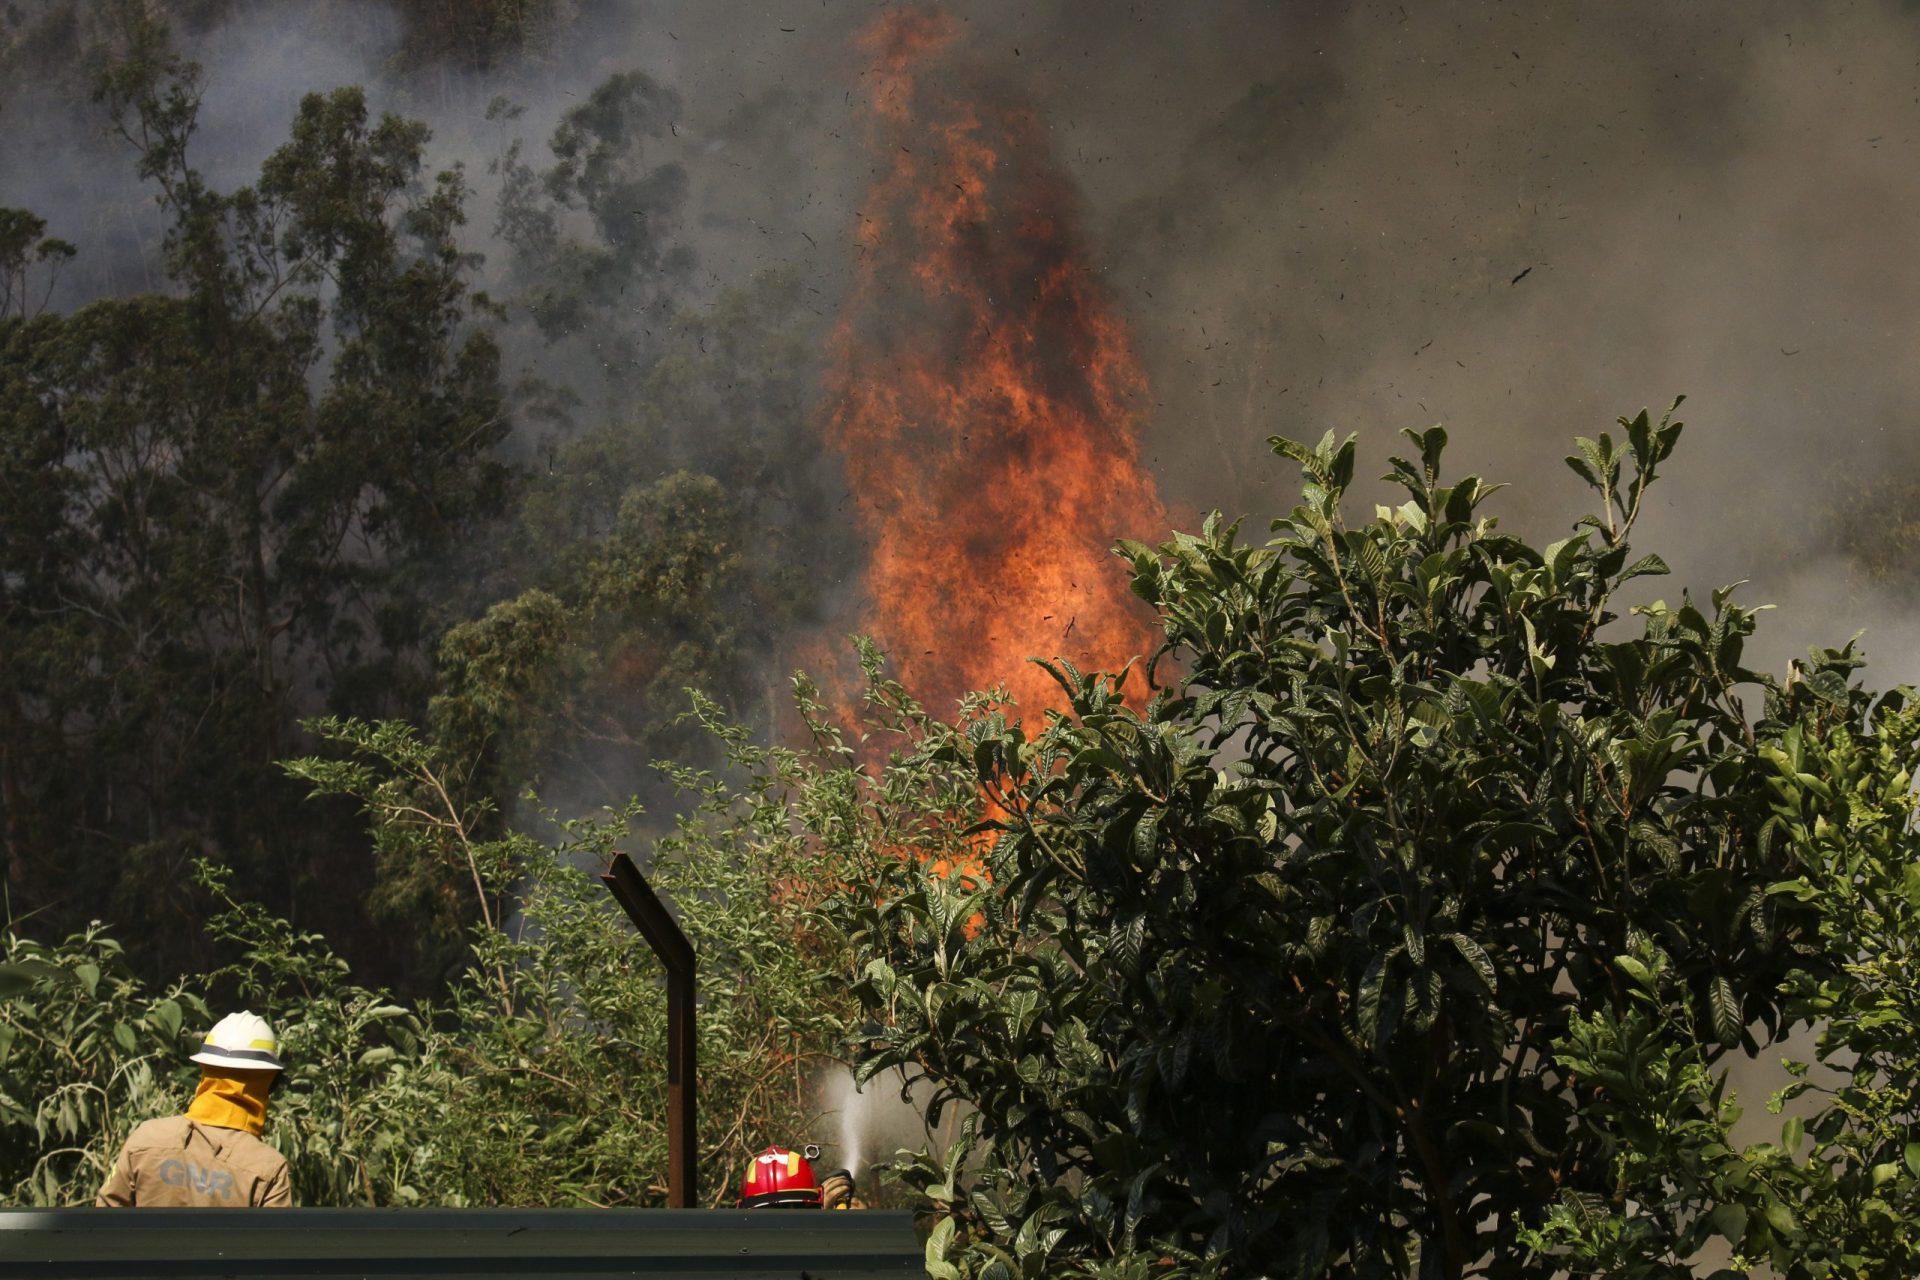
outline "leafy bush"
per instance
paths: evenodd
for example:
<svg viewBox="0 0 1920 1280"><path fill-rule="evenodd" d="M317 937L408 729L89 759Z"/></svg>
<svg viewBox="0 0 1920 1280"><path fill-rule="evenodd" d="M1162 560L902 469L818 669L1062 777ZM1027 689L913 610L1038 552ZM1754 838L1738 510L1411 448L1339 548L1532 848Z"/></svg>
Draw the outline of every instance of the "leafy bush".
<svg viewBox="0 0 1920 1280"><path fill-rule="evenodd" d="M1920 937L1920 849L1913 780L1920 755L1920 713L1902 689L1876 701L1862 690L1834 691L1765 753L1773 802L1770 835L1792 853L1798 872L1770 889L1814 912L1824 950L1836 967L1797 969L1786 982L1789 1011L1818 1026L1814 1061L1785 1061L1795 1080L1768 1103L1785 1117L1778 1142L1740 1143L1732 1129L1741 1112L1702 1045L1700 1026L1674 998L1667 957L1650 944L1617 962L1634 979L1627 1007L1575 1020L1556 1053L1599 1091L1595 1126L1609 1138L1614 1195L1562 1203L1537 1237L1570 1272L1673 1280L1694 1275L1696 1254L1717 1236L1733 1250L1727 1280L1763 1263L1788 1280L1912 1274L1920 1256L1920 1061L1912 1030L1920 1021L1920 990L1911 960ZM1813 654L1812 669L1838 671L1859 663L1849 650Z"/></svg>
<svg viewBox="0 0 1920 1280"><path fill-rule="evenodd" d="M96 925L57 944L40 944L7 930L0 978L0 1192L10 1204L51 1205L88 1201L107 1174L121 1138L142 1120L178 1110L176 1085L191 1071L183 1025L205 1026L209 1014L202 998L178 985L156 996L131 972L119 945Z"/></svg>
<svg viewBox="0 0 1920 1280"><path fill-rule="evenodd" d="M388 1146L415 1152L409 1175L420 1199L445 1204L633 1204L662 1202L666 1161L665 1006L657 963L602 885L583 868L603 868L630 834L638 806L560 824L561 840L550 849L521 834L482 840L486 804L461 805L439 752L402 725L327 721L314 727L350 752L347 760L302 760L291 767L321 792L353 795L366 806L383 856L456 868L473 886L484 923L474 934L470 966L443 1005L424 1016L414 1082L384 1121ZM710 1202L726 1200L747 1156L773 1140L799 1141L818 1125L811 1080L836 1054L853 1005L808 918L818 884L838 879L835 868L789 828L775 793L783 754L756 746L702 698L695 714L722 741L746 786L738 791L712 772L671 770L696 803L671 833L654 842L648 877L677 911L699 963L698 1051L701 1094L701 1187Z"/></svg>
<svg viewBox="0 0 1920 1280"><path fill-rule="evenodd" d="M128 967L120 946L98 925L53 947L6 932L8 959L0 969L0 1172L6 1204L89 1204L129 1131L144 1119L181 1112L192 1095L200 1069L188 1060L218 1009L237 1001L267 1015L281 1035L289 1068L273 1089L267 1138L288 1157L300 1203L322 1204L407 1202L421 1195L410 1183L409 1152L396 1146L392 1118L406 1115L427 1033L419 1015L349 981L347 968L317 935L298 933L257 906L232 901L227 872L202 863L201 881L226 907L207 923L210 934L242 952L239 964L153 993Z"/></svg>
<svg viewBox="0 0 1920 1280"><path fill-rule="evenodd" d="M1682 428L1641 414L1568 459L1600 504L1566 539L1540 549L1505 534L1480 510L1493 485L1441 479L1442 431L1412 434L1417 460L1394 459L1388 476L1410 499L1357 527L1344 520L1354 444L1271 442L1305 472L1301 503L1256 547L1216 518L1155 550L1127 543L1136 591L1160 611L1180 679L1141 708L1123 697L1131 681L1052 666L1073 713L1029 726L982 706L964 733L926 732L910 769L972 773L988 804L986 877L949 876L923 858L883 860L832 905L859 962L857 991L872 1023L860 1071L903 1067L933 1089L933 1107L964 1106L966 1149L907 1172L942 1218L928 1249L935 1276L1215 1274L1318 1276L1516 1274L1546 1266L1529 1234L1555 1204L1614 1193L1613 1134L1596 1123L1594 1091L1554 1048L1581 1019L1632 1008L1637 983L1621 957L1659 948L1670 1000L1698 1028L1704 1065L1780 1033L1793 1015L1781 983L1787 972L1825 973L1814 912L1769 888L1795 865L1789 842L1773 837L1774 757L1809 707L1847 697L1843 663L1820 663L1784 685L1740 664L1755 615L1718 590L1708 606L1647 604L1631 629L1613 601L1623 584L1666 567L1628 549L1635 518Z"/></svg>
<svg viewBox="0 0 1920 1280"><path fill-rule="evenodd" d="M484 806L462 806L447 761L404 725L329 721L314 725L346 758L298 760L289 769L320 792L354 796L365 806L381 856L448 863L470 879L484 922L469 938L469 965L442 1002L405 1005L357 983L325 941L232 896L227 873L202 865L203 884L226 906L207 926L239 959L155 996L131 974L114 942L97 929L50 948L8 934L8 962L0 968L0 1173L9 1203L88 1203L122 1140L138 1120L183 1109L198 1071L186 1059L215 1008L246 1005L275 1023L289 1064L273 1093L265 1139L288 1156L300 1204L651 1204L665 1201L665 1017L656 963L604 888L584 867L603 866L630 832L637 808L564 824L551 848L519 833L481 840ZM831 864L788 828L767 753L701 703L700 712L753 782L738 792L708 773L677 771L698 801L673 833L656 842L649 875L678 912L700 962L701 1182L708 1202L726 1200L747 1156L772 1141L801 1142L818 1124L813 1081L836 1054L853 1007L828 940L807 923L821 884L839 879Z"/></svg>

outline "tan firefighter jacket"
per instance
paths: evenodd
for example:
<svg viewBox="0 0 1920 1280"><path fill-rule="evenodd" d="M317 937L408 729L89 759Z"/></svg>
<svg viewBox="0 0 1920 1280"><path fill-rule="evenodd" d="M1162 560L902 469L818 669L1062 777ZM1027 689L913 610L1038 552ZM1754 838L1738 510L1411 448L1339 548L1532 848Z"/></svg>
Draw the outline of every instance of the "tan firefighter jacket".
<svg viewBox="0 0 1920 1280"><path fill-rule="evenodd" d="M131 1133L94 1205L101 1207L290 1207L292 1203L287 1163L279 1153L246 1131L206 1125L182 1116L145 1121Z"/></svg>

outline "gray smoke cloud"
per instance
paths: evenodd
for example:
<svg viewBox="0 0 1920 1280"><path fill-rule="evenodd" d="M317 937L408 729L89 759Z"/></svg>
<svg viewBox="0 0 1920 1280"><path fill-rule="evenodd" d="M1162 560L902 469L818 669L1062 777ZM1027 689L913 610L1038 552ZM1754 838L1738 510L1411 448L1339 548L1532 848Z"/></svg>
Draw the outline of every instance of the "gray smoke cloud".
<svg viewBox="0 0 1920 1280"><path fill-rule="evenodd" d="M1264 436L1356 430L1376 472L1405 427L1449 426L1456 466L1517 484L1493 508L1531 536L1560 536L1588 496L1560 461L1576 435L1612 429L1614 416L1687 394L1688 433L1640 533L1675 569L1648 597L1750 579L1742 598L1775 604L1752 656L1776 668L1811 642L1838 643L1863 626L1878 683L1920 678L1920 638L1907 601L1877 593L1837 552L1835 526L1870 486L1916 470L1920 380L1910 359L1920 288L1902 250L1915 240L1920 13L1890 0L1806 8L1782 3L1547 7L1462 0L1421 5L1230 2L1177 7L1062 0L958 5L967 65L1029 101L1048 123L1055 157L1081 188L1102 276L1134 333L1156 397L1143 448L1176 510L1270 515L1291 504L1292 472L1265 453ZM689 106L716 143L757 115L778 137L710 153L735 167L706 187L711 225L758 229L710 260L722 274L769 260L802 264L830 298L844 277L847 241L873 165L858 132L864 85L852 38L883 4L702 5L655 11L673 29Z"/></svg>
<svg viewBox="0 0 1920 1280"><path fill-rule="evenodd" d="M1226 0L1202 6L996 0L959 6L961 55L940 63L1027 101L1046 123L1054 157L1080 188L1100 274L1135 336L1155 397L1142 448L1175 511L1272 514L1288 505L1294 477L1263 448L1266 434L1359 430L1372 473L1405 428L1447 423L1458 466L1518 484L1495 508L1531 536L1556 537L1583 508L1585 494L1559 461L1573 437L1686 392L1689 433L1642 531L1677 571L1650 593L1751 579L1744 598L1779 603L1753 656L1776 667L1810 641L1837 642L1864 625L1878 683L1920 678L1920 645L1908 601L1878 594L1839 552L1837 522L1860 511L1863 490L1915 472L1920 375L1907 355L1920 313L1920 278L1906 267L1920 209L1912 154L1920 117L1920 14L1897 0L1827 4L1628 1L1601 7L1449 0L1417 6ZM677 92L683 112L648 160L683 164L690 177L682 233L700 257L685 300L694 305L773 267L798 274L823 335L845 291L860 209L876 168L860 123L869 88L855 35L888 5L866 2L556 2L534 48L488 69L410 46L422 7L376 0L145 0L208 71L197 160L217 184L243 181L280 140L302 92L365 83L376 105L429 120L436 166L461 160L476 188L470 232L495 284L506 256L493 235L491 162L518 136L536 164L553 126L608 73L637 67ZM0 203L34 208L83 251L55 305L156 286L158 216L84 92L86 50L111 42L133 4L8 0L0 15ZM520 335L508 348L517 366L580 387L602 377L592 344L550 345ZM486 119L496 94L524 108L513 121Z"/></svg>
<svg viewBox="0 0 1920 1280"><path fill-rule="evenodd" d="M150 188L138 181L131 144L112 133L106 108L89 100L98 59L123 46L132 18L143 10L167 20L179 52L208 69L191 161L216 188L227 189L253 180L264 157L283 140L301 95L347 84L370 84L379 100L381 70L397 49L402 31L396 14L384 4L344 0L317 0L312 4L146 5L123 3L74 4L63 0L14 0L0 8L0 203L32 209L49 222L49 232L75 242L82 251L51 303L63 310L93 298L165 287L158 246L165 225ZM316 26L328 33L323 41L308 37Z"/></svg>
<svg viewBox="0 0 1920 1280"><path fill-rule="evenodd" d="M1196 505L1270 512L1292 477L1255 461L1260 436L1361 429L1367 457L1383 459L1398 428L1447 423L1459 464L1524 486L1495 502L1531 534L1564 530L1585 494L1559 461L1574 436L1610 427L1612 416L1687 393L1689 432L1640 539L1666 553L1677 574L1654 587L1669 594L1750 578L1746 599L1780 601L1758 656L1777 663L1815 637L1840 642L1859 620L1881 680L1912 679L1919 664L1905 602L1878 599L1848 576L1827 542L1829 515L1871 479L1912 470L1915 375L1905 358L1920 293L1900 265L1912 236L1916 23L1909 7L1860 3L1807 12L1774 5L1506 6L1479 4L1369 5L1333 13L1256 6L1214 17L1183 82L1205 93L1174 157L1153 134L1096 125L1111 149L1082 179L1108 227L1121 293L1142 335L1160 401L1152 449L1171 493ZM1165 74L1137 71L1128 94L1152 93Z"/></svg>

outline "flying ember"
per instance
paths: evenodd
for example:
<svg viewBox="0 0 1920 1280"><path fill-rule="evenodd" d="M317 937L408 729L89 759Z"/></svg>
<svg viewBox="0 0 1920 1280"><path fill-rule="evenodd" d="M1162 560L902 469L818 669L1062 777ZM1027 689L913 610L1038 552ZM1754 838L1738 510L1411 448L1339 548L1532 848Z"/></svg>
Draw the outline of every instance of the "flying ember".
<svg viewBox="0 0 1920 1280"><path fill-rule="evenodd" d="M1053 161L1035 115L968 75L953 53L956 25L942 15L896 10L881 15L860 37L869 58L867 126L878 175L860 213L856 284L832 340L825 403L827 437L842 451L869 553L863 626L892 655L901 679L938 713L968 690L1004 683L1027 712L1061 704L1058 688L1028 657L1065 657L1082 666L1115 669L1157 643L1148 612L1137 605L1109 548L1119 535L1153 539L1167 524L1153 481L1140 467L1135 433L1147 399L1145 380L1113 305L1092 275L1071 185Z"/></svg>

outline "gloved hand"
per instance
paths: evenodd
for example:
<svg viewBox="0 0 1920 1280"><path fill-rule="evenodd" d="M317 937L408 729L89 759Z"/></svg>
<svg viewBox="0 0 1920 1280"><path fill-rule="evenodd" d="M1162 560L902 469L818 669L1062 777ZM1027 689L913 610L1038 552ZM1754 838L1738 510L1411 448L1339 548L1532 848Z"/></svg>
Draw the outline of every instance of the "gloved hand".
<svg viewBox="0 0 1920 1280"><path fill-rule="evenodd" d="M821 1204L823 1209L846 1209L852 1207L854 1184L850 1171L841 1168L828 1174L821 1180Z"/></svg>

